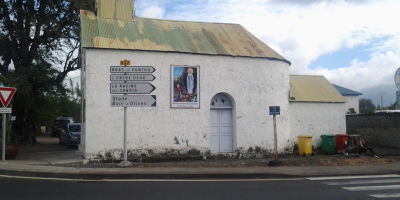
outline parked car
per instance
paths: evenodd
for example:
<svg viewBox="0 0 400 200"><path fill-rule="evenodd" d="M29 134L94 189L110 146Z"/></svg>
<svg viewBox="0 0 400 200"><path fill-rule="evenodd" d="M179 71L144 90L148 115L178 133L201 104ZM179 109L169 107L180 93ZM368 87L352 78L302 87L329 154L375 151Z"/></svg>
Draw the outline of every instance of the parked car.
<svg viewBox="0 0 400 200"><path fill-rule="evenodd" d="M55 137L59 135L59 133L61 130L64 124L74 123L74 119L71 117L58 117L55 121L52 126L52 131L51 133L52 137Z"/></svg>
<svg viewBox="0 0 400 200"><path fill-rule="evenodd" d="M381 111L377 111L374 113L400 113L400 110L379 110Z"/></svg>
<svg viewBox="0 0 400 200"><path fill-rule="evenodd" d="M81 140L81 123L67 123L69 124L64 124L63 127L60 132L59 137L59 143L62 144L66 144L68 148L71 148L73 146L79 145Z"/></svg>

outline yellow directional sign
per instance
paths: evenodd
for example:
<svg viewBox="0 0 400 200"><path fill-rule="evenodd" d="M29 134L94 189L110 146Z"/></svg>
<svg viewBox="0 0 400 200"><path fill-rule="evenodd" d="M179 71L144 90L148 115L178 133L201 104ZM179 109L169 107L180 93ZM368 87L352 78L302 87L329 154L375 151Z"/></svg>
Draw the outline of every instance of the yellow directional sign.
<svg viewBox="0 0 400 200"><path fill-rule="evenodd" d="M128 60L122 60L121 62L120 60L120 65L125 65L123 66L130 65L130 61Z"/></svg>

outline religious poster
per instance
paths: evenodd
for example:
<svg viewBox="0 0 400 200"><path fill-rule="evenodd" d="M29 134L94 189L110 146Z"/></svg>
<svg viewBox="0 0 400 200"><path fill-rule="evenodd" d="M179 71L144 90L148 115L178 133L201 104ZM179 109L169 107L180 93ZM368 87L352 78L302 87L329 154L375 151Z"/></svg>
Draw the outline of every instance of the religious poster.
<svg viewBox="0 0 400 200"><path fill-rule="evenodd" d="M200 91L199 84L200 79L199 66L185 66L171 65L171 108L201 108L199 103L200 99L199 92Z"/></svg>

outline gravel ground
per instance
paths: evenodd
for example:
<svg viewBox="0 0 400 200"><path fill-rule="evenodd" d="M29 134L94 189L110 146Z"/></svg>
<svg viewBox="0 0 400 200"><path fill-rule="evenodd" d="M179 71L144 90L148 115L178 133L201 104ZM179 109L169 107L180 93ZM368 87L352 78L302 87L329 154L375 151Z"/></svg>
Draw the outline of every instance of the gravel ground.
<svg viewBox="0 0 400 200"><path fill-rule="evenodd" d="M315 154L317 155L304 157L297 155L284 156L278 159L282 162L282 166L330 166L353 165L378 164L400 163L400 156L398 156L370 157L374 155L347 155L347 156L338 154L334 155L329 155ZM268 166L268 162L275 159L273 158L266 159L219 159L195 161L176 161L164 162L146 163L132 162L132 167L142 168L157 167L189 167L193 168L212 167L264 167ZM94 163L82 164L82 162L59 164L53 164L52 166L74 167L79 168L116 168L120 161L116 161L116 163Z"/></svg>
<svg viewBox="0 0 400 200"><path fill-rule="evenodd" d="M282 161L282 166L324 166L347 165L383 164L394 163L400 163L400 148L371 147L375 150L375 154L369 153L357 155L346 155L338 154L332 155L314 154L314 156L287 155L279 157L279 161ZM274 158L258 159L214 159L195 161L179 161L161 162L145 163L133 162L131 167L137 167L141 168L150 167L191 167L195 168L208 167L263 167L268 166L268 162L275 159ZM76 151L76 149L67 149L65 145L58 144L58 138L53 138L48 134L36 137L39 144L21 147L20 152L38 152L61 151ZM116 161L116 163L94 163L82 164L82 162L59 164L48 164L54 166L58 166L82 168L116 168L120 161ZM373 156L378 154L378 157Z"/></svg>

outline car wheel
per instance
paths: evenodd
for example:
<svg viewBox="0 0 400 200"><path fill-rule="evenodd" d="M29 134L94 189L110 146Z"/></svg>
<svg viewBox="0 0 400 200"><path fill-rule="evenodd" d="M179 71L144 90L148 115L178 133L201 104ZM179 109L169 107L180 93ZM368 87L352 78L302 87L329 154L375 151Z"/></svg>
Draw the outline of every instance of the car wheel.
<svg viewBox="0 0 400 200"><path fill-rule="evenodd" d="M56 135L56 134L52 132L51 135L53 137L57 136Z"/></svg>
<svg viewBox="0 0 400 200"><path fill-rule="evenodd" d="M70 149L71 147L70 141L67 141L67 148Z"/></svg>

